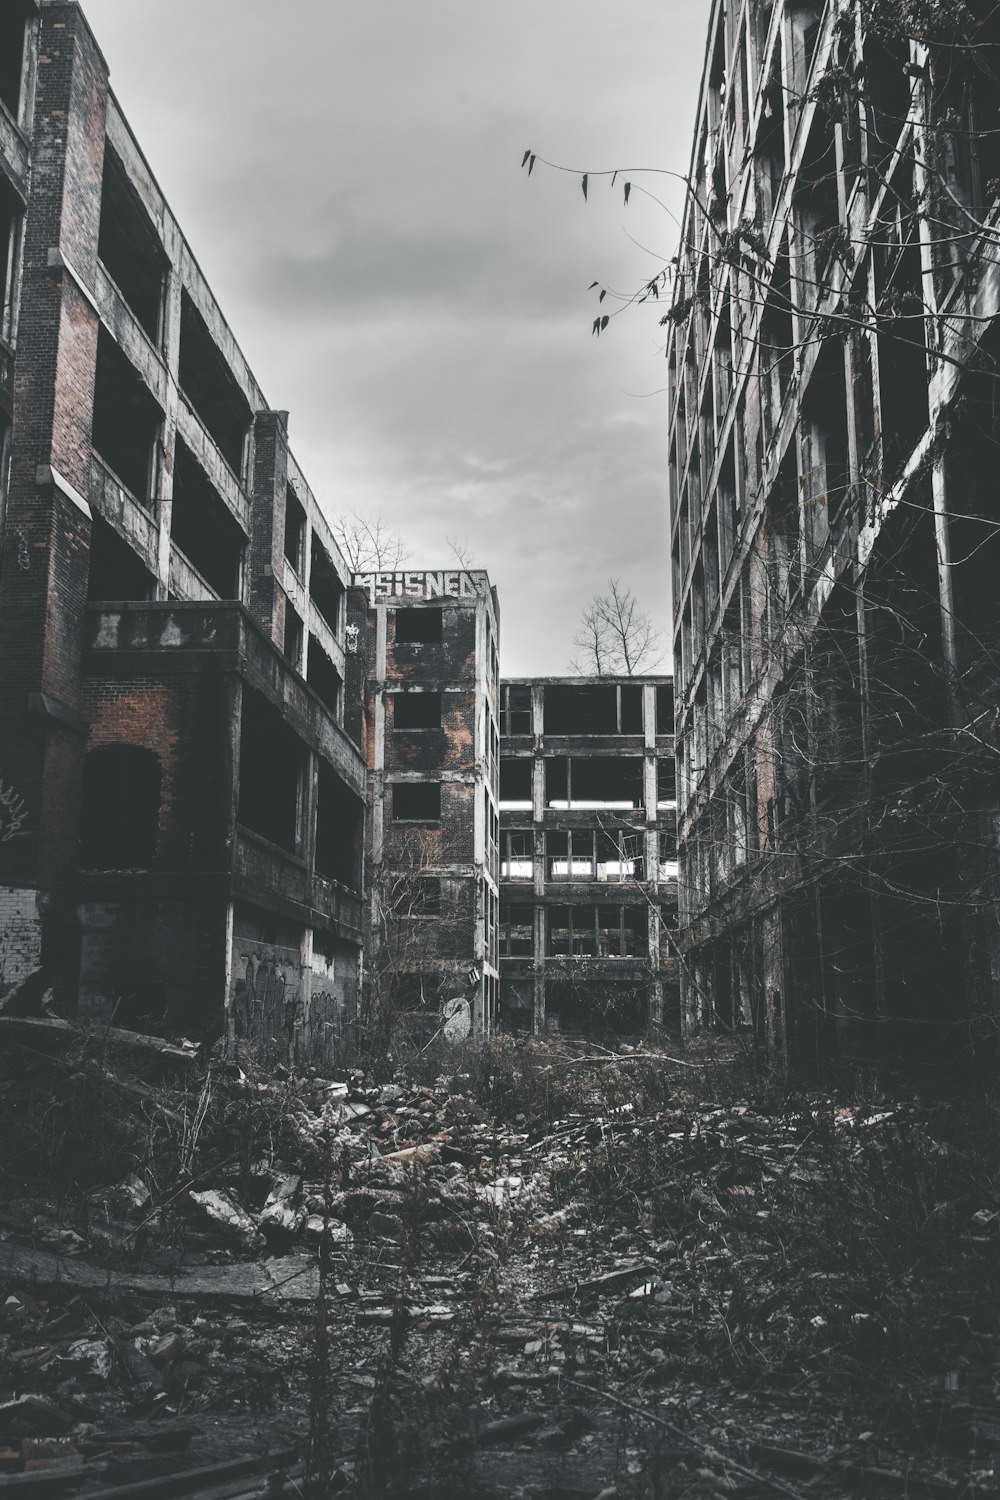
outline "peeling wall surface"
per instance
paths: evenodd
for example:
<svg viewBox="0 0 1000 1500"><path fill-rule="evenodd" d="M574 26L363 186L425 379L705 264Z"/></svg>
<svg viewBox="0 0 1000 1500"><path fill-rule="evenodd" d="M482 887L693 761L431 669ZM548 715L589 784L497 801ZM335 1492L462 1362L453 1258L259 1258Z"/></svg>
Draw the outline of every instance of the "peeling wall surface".
<svg viewBox="0 0 1000 1500"><path fill-rule="evenodd" d="M13 248L0 259L0 980L0 1000L26 981L88 1019L233 1040L263 1057L320 1054L337 1046L345 1013L355 1004L360 946L365 761L345 726L347 569L324 514L289 449L287 413L269 408L109 88L106 66L79 6L55 2L25 7L5 36L24 48L20 86L0 100L0 242Z"/></svg>
<svg viewBox="0 0 1000 1500"><path fill-rule="evenodd" d="M671 677L601 678L502 679L500 722L500 915L501 1021L507 1030L593 1034L635 1031L677 1020L675 797L673 781L673 693Z"/></svg>
<svg viewBox="0 0 1000 1500"><path fill-rule="evenodd" d="M710 23L673 303L668 319L669 469L677 719L680 936L684 1024L745 1029L777 1064L821 1073L843 1058L872 1058L925 1068L969 1066L992 1055L998 1015L996 722L1000 698L995 418L1000 324L998 17L988 5L928 9L918 29L908 8L716 1Z"/></svg>

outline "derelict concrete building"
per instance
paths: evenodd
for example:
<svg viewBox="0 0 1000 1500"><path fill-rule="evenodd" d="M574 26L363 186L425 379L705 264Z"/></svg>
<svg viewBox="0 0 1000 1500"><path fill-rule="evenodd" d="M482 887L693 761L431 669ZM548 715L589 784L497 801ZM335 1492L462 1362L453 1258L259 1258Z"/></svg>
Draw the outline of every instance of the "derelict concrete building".
<svg viewBox="0 0 1000 1500"><path fill-rule="evenodd" d="M668 677L611 678L504 678L500 688L500 1007L504 1029L588 1033L643 1030L648 1024L675 1020L677 1009L675 789L672 680Z"/></svg>
<svg viewBox="0 0 1000 1500"><path fill-rule="evenodd" d="M776 1058L819 1068L845 1052L925 1061L971 1056L997 1031L997 890L998 533L996 421L1000 346L1000 269L996 253L1000 183L1000 27L994 8L976 1L915 20L908 7L796 0L716 2L712 10L669 337L669 452L677 719L680 935L686 1020L751 1026Z"/></svg>
<svg viewBox="0 0 1000 1500"><path fill-rule="evenodd" d="M366 1017L371 1027L402 1011L426 1018L440 1015L444 1006L466 1004L474 1031L487 1035L496 1023L498 993L498 780L499 774L498 681L499 604L487 574L479 569L355 573L351 590L352 671L348 677L353 712L359 715L369 771L366 912Z"/></svg>
<svg viewBox="0 0 1000 1500"><path fill-rule="evenodd" d="M266 1057L325 1050L355 1000L361 935L361 828L365 767L342 725L347 574L328 525L288 447L287 414L269 408L109 88L107 67L78 4L7 0L0 12L0 544L0 991L33 979L91 1018L208 1036L229 1030Z"/></svg>

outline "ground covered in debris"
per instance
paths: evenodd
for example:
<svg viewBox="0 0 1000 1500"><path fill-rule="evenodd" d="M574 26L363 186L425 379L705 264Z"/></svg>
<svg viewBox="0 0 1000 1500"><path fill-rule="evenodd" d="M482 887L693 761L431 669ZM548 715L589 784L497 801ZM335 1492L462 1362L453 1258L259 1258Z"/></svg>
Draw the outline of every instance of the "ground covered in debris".
<svg viewBox="0 0 1000 1500"><path fill-rule="evenodd" d="M395 1076L267 1077L121 1032L94 1037L49 1020L0 1021L0 1489L42 1495L295 1493L381 1495L588 1497L962 1495L995 1493L1000 1436L1000 1162L993 1104L791 1094L727 1055L664 1056L661 1045L602 1048L505 1040L420 1056Z"/></svg>

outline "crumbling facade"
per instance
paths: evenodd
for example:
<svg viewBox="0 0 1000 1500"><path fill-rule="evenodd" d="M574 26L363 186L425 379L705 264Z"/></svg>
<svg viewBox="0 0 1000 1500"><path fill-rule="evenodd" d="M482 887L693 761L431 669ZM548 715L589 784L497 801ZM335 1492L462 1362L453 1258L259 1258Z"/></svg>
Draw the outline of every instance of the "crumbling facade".
<svg viewBox="0 0 1000 1500"><path fill-rule="evenodd" d="M500 687L500 1009L504 1029L594 1034L643 1028L675 1019L677 990L675 801L672 679L567 677L503 679Z"/></svg>
<svg viewBox="0 0 1000 1500"><path fill-rule="evenodd" d="M355 1003L360 955L364 761L343 727L347 572L328 525L288 447L287 414L268 407L109 89L107 65L77 4L10 0L0 11L0 540L0 994L34 985L89 1018L209 1037L222 1034L266 1057L326 1054Z"/></svg>
<svg viewBox="0 0 1000 1500"><path fill-rule="evenodd" d="M670 399L669 457L677 720L680 922L685 1020L751 1027L776 1060L820 1069L848 1053L925 1063L973 1056L995 1037L997 1010L997 753L998 667L996 453L1000 288L996 250L1000 180L1000 24L994 9L975 0L953 6L741 0L712 10L668 344Z"/></svg>
<svg viewBox="0 0 1000 1500"><path fill-rule="evenodd" d="M498 990L498 765L498 600L485 571L449 570L354 574L351 591L352 671L349 675L353 711L361 715L369 772L367 858L366 1019L371 1027L386 1026L402 1014L450 1022L455 1034L489 1034L496 1021Z"/></svg>

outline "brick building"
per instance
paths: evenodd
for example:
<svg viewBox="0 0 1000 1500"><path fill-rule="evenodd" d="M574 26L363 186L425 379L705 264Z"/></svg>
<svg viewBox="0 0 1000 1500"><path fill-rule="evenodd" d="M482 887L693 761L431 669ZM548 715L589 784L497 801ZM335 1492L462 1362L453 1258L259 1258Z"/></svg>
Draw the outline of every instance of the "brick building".
<svg viewBox="0 0 1000 1500"><path fill-rule="evenodd" d="M353 712L359 716L369 771L366 903L367 913L366 982L372 1025L384 1007L437 1017L449 1001L454 1009L465 1001L474 1030L488 1035L496 1019L498 992L498 600L485 571L443 570L354 574L350 598L353 670L347 675Z"/></svg>
<svg viewBox="0 0 1000 1500"><path fill-rule="evenodd" d="M0 541L0 993L31 976L67 1001L78 982L82 1014L208 1036L229 1028L269 1056L328 1049L356 995L361 935L361 831L365 767L343 724L347 574L333 536L288 447L287 413L269 409L108 86L107 66L77 4L7 0L0 12Z"/></svg>
<svg viewBox="0 0 1000 1500"><path fill-rule="evenodd" d="M849 1053L916 1062L968 1058L996 1034L998 994L996 727L1000 698L995 422L1000 348L1000 270L995 253L1000 185L1000 32L996 11L978 0L947 10L899 7L799 0L716 0L712 10L669 335L669 451L677 720L680 926L685 1020L750 1026L776 1059L818 1069Z"/></svg>
<svg viewBox="0 0 1000 1500"><path fill-rule="evenodd" d="M672 682L670 678L570 678L505 678L500 688L500 1011L505 1030L594 1032L638 1029L675 1018L677 1005L675 804Z"/></svg>

